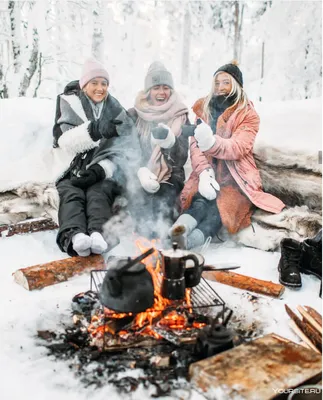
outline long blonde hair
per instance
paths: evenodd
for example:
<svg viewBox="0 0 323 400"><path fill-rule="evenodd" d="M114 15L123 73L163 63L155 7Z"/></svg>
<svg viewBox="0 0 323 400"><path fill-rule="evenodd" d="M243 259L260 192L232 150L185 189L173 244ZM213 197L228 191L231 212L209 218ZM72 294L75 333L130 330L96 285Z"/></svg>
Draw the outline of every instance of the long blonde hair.
<svg viewBox="0 0 323 400"><path fill-rule="evenodd" d="M227 97L235 96L236 98L233 104L229 108L236 107L234 106L238 105L237 110L243 109L247 106L248 102L248 98L242 87L239 84L230 74L228 74L231 84L231 90ZM209 106L212 98L215 92L215 82L218 75L226 71L220 71L214 75L212 82L212 87L210 92L206 98L203 107L203 114L207 117L207 121L209 121L211 117L210 108Z"/></svg>

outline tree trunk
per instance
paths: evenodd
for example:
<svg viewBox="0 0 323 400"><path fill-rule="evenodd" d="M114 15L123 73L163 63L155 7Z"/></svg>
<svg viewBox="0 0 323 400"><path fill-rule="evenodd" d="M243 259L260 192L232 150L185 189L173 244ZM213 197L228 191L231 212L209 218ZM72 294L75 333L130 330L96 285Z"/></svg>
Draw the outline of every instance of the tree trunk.
<svg viewBox="0 0 323 400"><path fill-rule="evenodd" d="M100 269L104 269L104 258L100 255L92 255L87 257L74 257L33 266L17 270L13 275L16 282L28 290L40 289L57 283L63 282L75 275L83 273L90 270Z"/></svg>
<svg viewBox="0 0 323 400"><path fill-rule="evenodd" d="M33 29L33 41L32 48L29 60L29 64L27 68L21 83L19 91L19 96L25 96L28 88L29 88L31 80L37 68L38 60L38 49L39 41L37 29Z"/></svg>
<svg viewBox="0 0 323 400"><path fill-rule="evenodd" d="M241 56L241 35L243 19L244 7L243 3L240 9L240 3L239 1L235 1L234 6L235 10L234 11L234 49L233 58L236 60L240 60Z"/></svg>
<svg viewBox="0 0 323 400"><path fill-rule="evenodd" d="M104 12L102 8L101 1L97 1L95 9L93 11L93 24L94 22L92 37L92 54L94 58L101 62L104 62L104 43L103 26L104 20L103 22Z"/></svg>
<svg viewBox="0 0 323 400"><path fill-rule="evenodd" d="M189 9L185 12L183 22L183 37L182 58L182 76L181 80L182 84L188 84L189 82L189 76L190 54L190 48L191 22L191 18L190 11Z"/></svg>
<svg viewBox="0 0 323 400"><path fill-rule="evenodd" d="M21 53L20 44L20 8L19 10L20 5L19 2L13 1L8 1L8 7L10 19L11 40L13 56L14 73L18 73L21 67L21 62L20 57Z"/></svg>
<svg viewBox="0 0 323 400"><path fill-rule="evenodd" d="M228 271L210 271L203 273L203 277L207 279L213 280L220 283L235 287L241 289L278 298L282 295L285 289L283 285L272 283L274 282L266 281Z"/></svg>

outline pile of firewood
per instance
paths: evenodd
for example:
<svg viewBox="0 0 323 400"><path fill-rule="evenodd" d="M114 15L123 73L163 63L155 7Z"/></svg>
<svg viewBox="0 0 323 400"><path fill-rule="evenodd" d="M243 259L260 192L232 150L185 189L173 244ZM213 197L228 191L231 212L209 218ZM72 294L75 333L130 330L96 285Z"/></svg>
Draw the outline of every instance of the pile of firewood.
<svg viewBox="0 0 323 400"><path fill-rule="evenodd" d="M290 326L297 336L299 336L302 341L302 345L306 346L319 353L322 353L322 316L314 309L308 306L297 306L297 309L300 314L300 317L295 313L286 305L285 306L286 310L291 319L290 322Z"/></svg>

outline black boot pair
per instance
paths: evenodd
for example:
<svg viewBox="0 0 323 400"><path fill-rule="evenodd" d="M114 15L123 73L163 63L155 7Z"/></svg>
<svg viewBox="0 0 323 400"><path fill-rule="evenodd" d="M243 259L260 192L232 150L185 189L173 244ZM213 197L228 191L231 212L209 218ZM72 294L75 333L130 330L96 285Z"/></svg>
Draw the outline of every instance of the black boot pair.
<svg viewBox="0 0 323 400"><path fill-rule="evenodd" d="M292 239L283 239L281 242L281 256L278 267L279 273L279 279L280 283L288 287L295 288L299 288L302 286L301 273L310 274L314 275L322 281L322 229L314 238L304 240L302 243Z"/></svg>

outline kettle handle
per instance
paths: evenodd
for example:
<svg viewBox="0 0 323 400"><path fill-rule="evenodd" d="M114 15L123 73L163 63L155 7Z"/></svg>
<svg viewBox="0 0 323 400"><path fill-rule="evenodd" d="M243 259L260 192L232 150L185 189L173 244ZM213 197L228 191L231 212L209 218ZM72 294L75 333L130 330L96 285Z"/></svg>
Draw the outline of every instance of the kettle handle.
<svg viewBox="0 0 323 400"><path fill-rule="evenodd" d="M182 258L184 261L188 260L192 260L194 263L194 267L197 268L199 267L199 261L197 257L193 254L188 254L190 255L187 255Z"/></svg>

